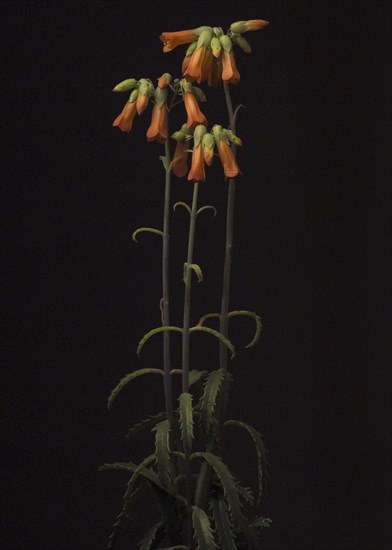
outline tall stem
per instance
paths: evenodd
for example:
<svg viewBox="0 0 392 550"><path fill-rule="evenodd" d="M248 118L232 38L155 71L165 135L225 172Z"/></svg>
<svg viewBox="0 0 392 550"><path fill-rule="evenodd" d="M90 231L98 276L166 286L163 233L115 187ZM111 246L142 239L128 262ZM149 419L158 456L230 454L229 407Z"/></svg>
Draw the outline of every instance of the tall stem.
<svg viewBox="0 0 392 550"><path fill-rule="evenodd" d="M197 212L197 207L199 182L195 182L194 185L192 205L191 210L187 257L187 261L184 272L184 281L185 285L184 300L183 330L182 341L182 392L188 392L189 386L189 366L190 344L190 332L189 334L190 322L191 288L192 269L189 267L193 262L194 241ZM192 476L190 460L190 451L184 448L185 460L185 477L187 508L187 540L185 541L190 549L194 548L192 521Z"/></svg>
<svg viewBox="0 0 392 550"><path fill-rule="evenodd" d="M164 205L163 228L162 274L162 289L163 294L162 303L162 323L164 327L170 325L169 281L169 243L170 239L169 234L170 208L170 195L171 173L168 168L170 164L170 152L169 141L168 138L165 142L166 167L165 180L165 192ZM163 337L163 351L164 383L165 404L168 421L172 424L173 416L172 391L172 387L170 371L171 370L170 349L170 333L164 330Z"/></svg>
<svg viewBox="0 0 392 550"><path fill-rule="evenodd" d="M233 241L234 212L235 196L235 178L229 178L226 224L226 240L222 290L220 325L220 331L226 338L228 335L228 327L229 323L228 314L229 310L230 288L231 268ZM229 85L224 82L224 88L225 96L229 118L230 129L235 133L236 132L235 123L235 119L230 92ZM222 421L224 414L228 398L228 380L225 376L223 387L220 411ZM220 368L226 373L227 367L228 356L226 347L220 342ZM230 144L235 157L236 155L236 148L235 144Z"/></svg>

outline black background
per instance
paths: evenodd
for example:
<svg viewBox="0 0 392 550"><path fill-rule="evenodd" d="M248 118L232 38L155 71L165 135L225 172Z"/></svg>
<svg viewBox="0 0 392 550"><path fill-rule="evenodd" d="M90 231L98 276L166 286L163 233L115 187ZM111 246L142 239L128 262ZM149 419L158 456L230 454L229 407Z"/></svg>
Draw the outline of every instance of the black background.
<svg viewBox="0 0 392 550"><path fill-rule="evenodd" d="M159 324L160 272L160 242L154 235L141 235L138 246L130 240L131 231L142 225L161 226L163 172L158 158L162 146L144 141L150 114L137 119L129 136L111 127L126 98L110 92L115 83L130 77L157 77L166 70L178 76L184 48L163 55L159 33L211 24L227 28L235 19L264 18L272 22L268 29L247 35L253 47L252 57L238 51L237 60L242 79L233 93L234 102L247 106L239 114L238 131L244 144L238 159L244 175L238 184L231 307L255 310L263 317L264 334L255 350L241 350L253 328L249 321L234 321L232 339L240 350L232 366L235 374L230 413L254 425L263 433L271 464L271 477L263 514L273 519L273 527L264 533L265 550L388 549L389 437L387 322L388 230L388 173L386 137L389 75L386 61L388 2L341 1L163 2L5 2L2 6L2 48L5 60L2 83L3 237L6 276L3 288L4 334L4 471L2 549L102 549L121 504L124 478L120 474L97 472L101 463L141 458L152 447L149 435L127 443L122 436L131 423L163 408L161 390L153 380L138 380L123 392L111 413L106 410L106 396L124 373L143 366L158 366L161 352L158 338L136 359L135 347L142 334ZM218 309L222 266L226 188L218 162L201 188L200 201L217 206L217 219L206 213L198 221L195 260L202 266L206 282L193 288L193 316ZM187 236L187 215L179 209L172 217L172 251L173 322L181 323L182 272ZM233 465L249 483L254 483L254 452L245 435L232 432ZM193 368L217 357L216 345L205 335L193 339ZM226 122L222 89L209 90L205 112L210 123ZM145 505L141 501L140 525L132 528L125 548L135 548L147 522ZM192 184L174 177L173 200L190 200ZM181 105L173 116L173 131L184 121Z"/></svg>

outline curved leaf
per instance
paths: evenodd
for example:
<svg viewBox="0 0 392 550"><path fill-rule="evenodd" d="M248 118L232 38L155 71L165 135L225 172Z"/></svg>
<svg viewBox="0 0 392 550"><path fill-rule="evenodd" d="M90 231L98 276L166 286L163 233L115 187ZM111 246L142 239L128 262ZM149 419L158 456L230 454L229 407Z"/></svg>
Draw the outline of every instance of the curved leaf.
<svg viewBox="0 0 392 550"><path fill-rule="evenodd" d="M213 531L209 520L207 514L201 509L196 506L192 506L192 518L194 530L194 538L197 543L197 550L214 550L218 548L214 541Z"/></svg>
<svg viewBox="0 0 392 550"><path fill-rule="evenodd" d="M219 538L220 546L223 550L238 550L234 540L234 535L232 531L232 527L225 501L222 494L215 498L211 498L211 506L213 513L214 521Z"/></svg>
<svg viewBox="0 0 392 550"><path fill-rule="evenodd" d="M239 311L235 311L229 312L228 317L230 318L236 316L247 316L253 318L256 324L256 329L255 334L251 342L244 347L246 348L250 348L254 346L260 338L262 329L261 319L260 316L253 312L248 311L244 310L237 310Z"/></svg>
<svg viewBox="0 0 392 550"><path fill-rule="evenodd" d="M107 407L110 409L115 399L121 390L131 381L136 378L146 374L159 374L163 376L163 372L161 369L149 368L143 368L128 374L120 380L120 381L117 385L112 391L108 399Z"/></svg>
<svg viewBox="0 0 392 550"><path fill-rule="evenodd" d="M177 206L181 206L185 208L188 212L190 216L191 214L191 209L187 203L181 201L180 202L176 202L173 206L173 210L175 211L177 207Z"/></svg>
<svg viewBox="0 0 392 550"><path fill-rule="evenodd" d="M195 263L193 263L189 264L185 262L184 265L184 282L185 282L187 274L188 269L192 269L195 273L197 277L199 283L203 281L203 274L201 269L199 265Z"/></svg>
<svg viewBox="0 0 392 550"><path fill-rule="evenodd" d="M200 380L206 375L208 371L206 370L200 371L196 369L193 369L189 372L188 385L189 388Z"/></svg>
<svg viewBox="0 0 392 550"><path fill-rule="evenodd" d="M151 415L145 419L140 422L134 424L128 431L125 437L129 438L133 435L139 431L143 429L148 428L152 429L158 422L165 420L167 416L166 412L160 412L155 415Z"/></svg>
<svg viewBox="0 0 392 550"><path fill-rule="evenodd" d="M180 414L181 440L183 440L184 448L191 451L193 439L193 420L192 401L192 397L190 393L184 392L179 396L180 408L179 406Z"/></svg>
<svg viewBox="0 0 392 550"><path fill-rule="evenodd" d="M213 212L214 218L217 214L217 211L215 207L211 205L207 205L200 207L197 211L197 215L198 215L202 212L208 210L212 210Z"/></svg>
<svg viewBox="0 0 392 550"><path fill-rule="evenodd" d="M210 373L204 385L204 391L201 400L200 422L203 429L206 434L209 434L217 399L218 392L221 387L225 374L222 369L218 369L211 372Z"/></svg>
<svg viewBox="0 0 392 550"><path fill-rule="evenodd" d="M142 232L148 232L161 235L162 236L163 236L163 232L160 230L152 228L146 227L141 227L143 228L139 228L132 233L132 239L136 242L138 242L135 236Z"/></svg>
<svg viewBox="0 0 392 550"><path fill-rule="evenodd" d="M155 426L152 431L155 431L155 459L157 466L159 479L162 485L166 488L169 486L170 478L170 460L169 439L170 425L169 420L164 420Z"/></svg>
<svg viewBox="0 0 392 550"><path fill-rule="evenodd" d="M224 422L224 426L237 426L242 428L246 430L250 435L255 445L257 455L258 475L258 495L257 502L259 503L261 498L263 486L263 477L265 470L266 472L268 462L266 456L267 452L262 441L261 434L255 429L251 426L243 422L234 420L228 420Z"/></svg>
<svg viewBox="0 0 392 550"><path fill-rule="evenodd" d="M190 334L192 332L200 331L205 332L214 336L220 340L231 352L231 357L232 359L235 355L235 349L233 345L230 341L230 340L223 336L220 332L210 328L202 326L197 325L195 326L190 328L189 330Z"/></svg>
<svg viewBox="0 0 392 550"><path fill-rule="evenodd" d="M200 452L191 454L191 458L201 457L205 459L215 472L223 489L225 497L227 501L231 515L232 520L235 530L241 531L244 523L244 519L241 512L241 506L233 477L227 466L222 461L218 456L208 452Z"/></svg>
<svg viewBox="0 0 392 550"><path fill-rule="evenodd" d="M153 546L153 544L159 532L163 530L163 523L164 522L160 521L149 530L144 537L139 543L139 550L151 550Z"/></svg>
<svg viewBox="0 0 392 550"><path fill-rule="evenodd" d="M161 326L163 327L158 327L154 329L153 329L144 335L140 341L139 341L137 349L137 355L140 355L140 352L143 347L148 340L153 336L161 332L168 331L180 332L181 334L183 331L183 329L179 327L173 326Z"/></svg>
<svg viewBox="0 0 392 550"><path fill-rule="evenodd" d="M200 318L198 323L197 326L202 326L207 319L212 318L219 318L221 317L220 313L209 313L207 314L206 314Z"/></svg>
<svg viewBox="0 0 392 550"><path fill-rule="evenodd" d="M105 470L119 470L124 471L131 472L135 475L131 477L133 477L135 481L138 476L141 476L163 491L167 492L176 497L172 492L170 488L165 488L161 483L158 476L151 468L147 468L145 464L148 459L149 464L155 461L155 453L146 458L142 463L138 465L131 462L123 463L116 462L111 464L105 464L98 469L102 471Z"/></svg>

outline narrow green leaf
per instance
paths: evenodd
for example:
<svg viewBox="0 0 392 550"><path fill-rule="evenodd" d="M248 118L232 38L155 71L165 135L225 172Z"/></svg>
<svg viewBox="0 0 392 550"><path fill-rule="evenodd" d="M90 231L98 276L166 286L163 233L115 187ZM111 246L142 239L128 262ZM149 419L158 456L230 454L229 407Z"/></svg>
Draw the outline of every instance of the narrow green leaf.
<svg viewBox="0 0 392 550"><path fill-rule="evenodd" d="M207 514L201 509L196 506L192 506L192 518L194 530L194 538L197 543L197 550L214 550L218 548L214 541L213 531L209 520Z"/></svg>
<svg viewBox="0 0 392 550"><path fill-rule="evenodd" d="M202 212L208 210L212 210L215 218L217 211L215 207L211 205L201 206L197 211L197 215L198 215Z"/></svg>
<svg viewBox="0 0 392 550"><path fill-rule="evenodd" d="M154 329L153 329L144 335L140 341L139 341L137 349L137 355L140 355L141 350L147 341L153 336L161 332L168 331L172 331L182 333L183 329L179 327L173 326L161 326L163 327L158 327Z"/></svg>
<svg viewBox="0 0 392 550"><path fill-rule="evenodd" d="M195 263L187 264L189 263L184 263L184 281L185 283L187 272L187 270L190 269L194 271L197 277L199 283L203 281L203 274L201 269L199 265Z"/></svg>
<svg viewBox="0 0 392 550"><path fill-rule="evenodd" d="M221 368L213 371L209 374L204 386L203 394L201 400L200 423L205 433L209 435L217 400L217 396L222 384L225 374Z"/></svg>
<svg viewBox="0 0 392 550"><path fill-rule="evenodd" d="M234 540L234 536L231 523L225 501L222 494L216 498L212 497L211 502L211 506L213 514L215 524L219 539L220 545L221 550L237 550L237 546Z"/></svg>
<svg viewBox="0 0 392 550"><path fill-rule="evenodd" d="M161 412L155 415L151 415L147 418L139 422L134 424L128 431L125 437L129 438L136 433L143 429L148 428L152 429L157 423L164 420L167 416L166 412Z"/></svg>
<svg viewBox="0 0 392 550"><path fill-rule="evenodd" d="M200 371L196 369L192 369L189 373L188 386L189 388L196 383L206 376L206 375L208 371L206 370Z"/></svg>
<svg viewBox="0 0 392 550"><path fill-rule="evenodd" d="M143 228L139 228L132 233L132 239L136 242L138 242L136 238L137 235L142 232L148 232L161 235L162 236L163 236L163 232L160 230L152 228L146 227L141 227Z"/></svg>
<svg viewBox="0 0 392 550"><path fill-rule="evenodd" d="M219 318L221 317L220 313L209 313L207 314L206 314L200 318L198 323L197 326L203 326L205 321L210 318Z"/></svg>
<svg viewBox="0 0 392 550"><path fill-rule="evenodd" d="M176 202L173 206L173 210L175 211L178 206L182 206L183 207L188 211L189 215L191 215L191 209L187 203L180 201L180 202Z"/></svg>
<svg viewBox="0 0 392 550"><path fill-rule="evenodd" d="M180 412L180 416L181 438L183 442L185 449L191 450L192 446L193 438L193 422L192 401L192 397L190 393L184 392L179 397L180 406L179 408Z"/></svg>
<svg viewBox="0 0 392 550"><path fill-rule="evenodd" d="M163 527L163 523L164 522L160 521L149 530L144 537L138 544L139 548L139 550L151 550L153 546L153 544L159 532L162 531Z"/></svg>
<svg viewBox="0 0 392 550"><path fill-rule="evenodd" d="M234 528L237 532L242 529L244 523L244 519L241 512L241 506L233 477L227 466L222 461L218 456L208 452L203 452L199 453L193 453L190 458L201 457L205 459L215 472L223 489L224 493L230 512Z"/></svg>
<svg viewBox="0 0 392 550"><path fill-rule="evenodd" d="M224 424L224 426L236 426L240 427L244 429L248 432L252 439L255 445L257 457L258 473L258 493L257 502L259 503L261 498L263 487L263 480L264 472L266 471L268 463L266 456L266 450L262 441L261 435L256 429L249 425L243 422L234 420L227 420Z"/></svg>
<svg viewBox="0 0 392 550"><path fill-rule="evenodd" d="M166 156L160 156L159 158L163 164L164 167L166 172L170 170L170 165L168 160Z"/></svg>
<svg viewBox="0 0 392 550"><path fill-rule="evenodd" d="M170 481L170 459L169 440L170 424L168 420L164 420L156 425L153 429L155 433L155 458L158 470L159 479L163 487L168 488Z"/></svg>
<svg viewBox="0 0 392 550"><path fill-rule="evenodd" d="M254 346L260 338L262 329L261 319L260 316L253 312L242 310L237 310L239 311L235 311L229 312L228 316L229 318L237 316L247 316L253 318L256 324L256 329L255 334L251 342L244 347L246 348L250 348Z"/></svg>
<svg viewBox="0 0 392 550"><path fill-rule="evenodd" d="M231 352L231 357L232 359L235 355L235 349L232 343L218 331L212 329L207 327L203 326L196 325L196 326L190 328L189 332L196 332L198 331L205 332L214 336L220 340Z"/></svg>
<svg viewBox="0 0 392 550"><path fill-rule="evenodd" d="M117 385L112 391L108 399L107 407L110 409L115 399L121 390L131 381L136 378L146 374L158 374L163 375L163 371L161 369L149 368L143 368L128 374L120 380L120 381Z"/></svg>
<svg viewBox="0 0 392 550"><path fill-rule="evenodd" d="M161 483L157 474L150 468L145 467L146 460L150 463L155 461L155 454L148 456L143 463L138 465L131 462L125 463L121 463L117 462L110 464L105 464L98 469L102 471L105 470L117 470L130 472L134 473L134 481L138 476L142 476L145 479L153 484L163 491L175 496L170 488L165 488Z"/></svg>

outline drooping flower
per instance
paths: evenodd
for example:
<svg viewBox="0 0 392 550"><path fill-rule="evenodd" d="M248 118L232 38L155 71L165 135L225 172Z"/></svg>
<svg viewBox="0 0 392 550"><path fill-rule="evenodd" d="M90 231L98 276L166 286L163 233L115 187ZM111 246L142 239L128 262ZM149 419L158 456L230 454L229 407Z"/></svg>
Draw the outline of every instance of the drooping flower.
<svg viewBox="0 0 392 550"><path fill-rule="evenodd" d="M204 135L207 131L205 125L199 125L195 128L194 135L194 144L192 156L192 162L191 169L188 175L188 180L193 181L205 181L205 165L203 150L202 140Z"/></svg>
<svg viewBox="0 0 392 550"><path fill-rule="evenodd" d="M138 81L134 78L130 78L132 79L127 79L121 82L114 87L112 91L115 92L120 92L129 91L137 87L138 85Z"/></svg>
<svg viewBox="0 0 392 550"><path fill-rule="evenodd" d="M140 79L139 82L140 83L139 90L139 94L137 98L137 103L136 107L137 109L138 115L141 115L147 108L151 97L154 93L154 87L150 81L146 79Z"/></svg>
<svg viewBox="0 0 392 550"><path fill-rule="evenodd" d="M211 30L203 30L198 39L196 48L192 54L186 69L183 73L183 75L187 80L191 82L195 81L200 83L207 78L209 67L212 61L212 53L210 45L213 36Z"/></svg>
<svg viewBox="0 0 392 550"><path fill-rule="evenodd" d="M259 30L269 25L269 22L261 19L255 19L257 20L238 21L230 25L231 31L235 33L243 33L245 32Z"/></svg>
<svg viewBox="0 0 392 550"><path fill-rule="evenodd" d="M136 100L138 95L138 91L134 90L130 96L129 100L128 100L119 116L115 119L113 123L113 127L119 127L121 131L129 133L132 128L133 120L136 114Z"/></svg>
<svg viewBox="0 0 392 550"><path fill-rule="evenodd" d="M187 122L187 126L192 130L199 124L207 125L207 121L204 115L201 111L194 93L192 84L182 79L181 84L183 92L184 103L188 117Z"/></svg>
<svg viewBox="0 0 392 550"><path fill-rule="evenodd" d="M202 140L203 152L204 159L206 164L209 166L212 164L214 156L214 151L215 141L213 135L210 133L205 133Z"/></svg>
<svg viewBox="0 0 392 550"><path fill-rule="evenodd" d="M189 141L192 137L192 133L186 124L183 124L180 130L175 132L171 137L176 140L177 144L172 162L172 170L175 175L179 177L183 177L187 174L188 170L188 161L187 161L189 153Z"/></svg>
<svg viewBox="0 0 392 550"><path fill-rule="evenodd" d="M238 69L237 69L233 50L232 49L232 43L230 39L227 35L225 35L219 38L222 46L222 51L221 55L222 61L222 80L226 82L230 82L232 84L237 84L240 79L240 75Z"/></svg>
<svg viewBox="0 0 392 550"><path fill-rule="evenodd" d="M168 52L180 45L186 44L194 41L198 39L198 35L194 33L194 29L190 29L192 30L187 30L171 32L164 32L160 35L160 39L164 45L163 51Z"/></svg>
<svg viewBox="0 0 392 550"><path fill-rule="evenodd" d="M212 62L209 74L207 79L208 85L212 87L216 87L221 83L222 79L222 69L219 61L214 57L212 61Z"/></svg>
<svg viewBox="0 0 392 550"><path fill-rule="evenodd" d="M160 143L164 143L168 137L168 112L166 104L167 93L167 89L162 89L158 87L155 91L154 96L155 102L153 107L151 123L147 131L147 140L152 141L156 140Z"/></svg>
<svg viewBox="0 0 392 550"><path fill-rule="evenodd" d="M226 130L223 130L220 125L215 125L212 131L218 148L218 152L224 171L225 176L225 180L228 178L234 178L241 173L234 155L229 144L229 138ZM236 138L236 136L232 135Z"/></svg>
<svg viewBox="0 0 392 550"><path fill-rule="evenodd" d="M188 66L193 53L195 50L197 46L197 41L193 41L188 47L184 58L182 64L182 72L183 74L186 70Z"/></svg>

